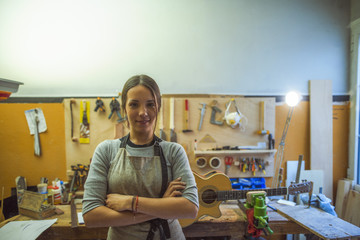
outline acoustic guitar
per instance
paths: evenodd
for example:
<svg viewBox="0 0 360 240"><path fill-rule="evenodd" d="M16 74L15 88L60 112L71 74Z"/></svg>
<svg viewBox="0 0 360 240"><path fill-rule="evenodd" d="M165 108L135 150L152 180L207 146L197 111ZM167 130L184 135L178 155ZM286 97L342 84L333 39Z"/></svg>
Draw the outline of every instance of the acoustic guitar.
<svg viewBox="0 0 360 240"><path fill-rule="evenodd" d="M246 199L246 193L252 191L265 191L267 196L272 196L292 194L296 194L308 192L312 192L313 182L306 182L295 184L291 184L288 188L284 187L274 188L259 189L243 190L232 190L232 187L230 179L224 173L216 171L212 171L202 176L193 171L197 185L199 201L199 208L198 213L196 218L192 219L179 219L180 224L183 228L188 226L197 221L201 217L206 215L211 216L217 218L221 216L221 212L219 208L220 202L227 200L231 200Z"/></svg>

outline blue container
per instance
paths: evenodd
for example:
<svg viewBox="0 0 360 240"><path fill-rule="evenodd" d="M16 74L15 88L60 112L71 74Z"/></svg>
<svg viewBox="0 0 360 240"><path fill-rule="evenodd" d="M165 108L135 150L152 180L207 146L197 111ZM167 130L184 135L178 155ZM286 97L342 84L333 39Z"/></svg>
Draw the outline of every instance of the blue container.
<svg viewBox="0 0 360 240"><path fill-rule="evenodd" d="M232 188L235 189L262 189L266 188L266 182L265 178L230 178L230 180L232 184Z"/></svg>

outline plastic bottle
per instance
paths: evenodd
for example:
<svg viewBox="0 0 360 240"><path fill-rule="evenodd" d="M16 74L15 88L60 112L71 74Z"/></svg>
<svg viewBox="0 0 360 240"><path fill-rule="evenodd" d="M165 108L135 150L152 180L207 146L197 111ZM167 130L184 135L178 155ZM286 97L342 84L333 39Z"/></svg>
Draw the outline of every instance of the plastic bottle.
<svg viewBox="0 0 360 240"><path fill-rule="evenodd" d="M55 186L54 188L53 186L53 196L55 206L57 204L61 204L61 189L60 191L59 187Z"/></svg>

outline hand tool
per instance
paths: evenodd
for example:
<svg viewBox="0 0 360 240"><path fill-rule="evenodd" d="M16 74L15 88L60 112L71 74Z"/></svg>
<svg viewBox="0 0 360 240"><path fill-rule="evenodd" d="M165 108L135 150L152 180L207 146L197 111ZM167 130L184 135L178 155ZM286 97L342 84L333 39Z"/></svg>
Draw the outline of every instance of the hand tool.
<svg viewBox="0 0 360 240"><path fill-rule="evenodd" d="M84 100L82 103L83 103L83 108L82 123L85 125L89 125L89 123L87 113L87 101Z"/></svg>
<svg viewBox="0 0 360 240"><path fill-rule="evenodd" d="M78 142L78 138L74 137L73 133L74 125L73 114L72 105L76 103L77 102L73 99L71 99L70 102L70 106L71 122L71 138L73 142Z"/></svg>
<svg viewBox="0 0 360 240"><path fill-rule="evenodd" d="M189 110L188 105L188 99L185 99L184 104L184 117L185 125L185 129L181 130L185 133L189 132L193 132L193 130L190 130L189 127L189 113L188 108Z"/></svg>
<svg viewBox="0 0 360 240"><path fill-rule="evenodd" d="M120 104L116 99L115 97L112 97L112 101L110 103L110 108L111 112L108 117L109 120L112 116L114 112L117 114L118 118L117 122L122 122L126 120L126 118L121 116L120 110L121 112Z"/></svg>
<svg viewBox="0 0 360 240"><path fill-rule="evenodd" d="M256 168L256 164L254 158L252 158L251 163L251 170L253 174L254 177L256 173L255 174Z"/></svg>
<svg viewBox="0 0 360 240"><path fill-rule="evenodd" d="M77 228L77 225L78 221L77 214L76 205L74 201L75 197L75 194L72 195L70 206L71 204L71 228Z"/></svg>
<svg viewBox="0 0 360 240"><path fill-rule="evenodd" d="M244 162L245 160L240 158L239 156L239 170L242 171Z"/></svg>
<svg viewBox="0 0 360 240"><path fill-rule="evenodd" d="M41 149L39 135L39 122L40 122L38 114L38 111L35 107L34 112L34 122L35 126L34 141L34 152L36 156L41 156Z"/></svg>
<svg viewBox="0 0 360 240"><path fill-rule="evenodd" d="M207 134L198 142L201 143L216 143L216 141L211 135Z"/></svg>
<svg viewBox="0 0 360 240"><path fill-rule="evenodd" d="M211 104L212 111L211 116L210 123L216 125L223 125L224 120L218 121L216 119L216 114L217 112L220 113L222 112L221 109L220 109L216 106L217 102L216 100L213 100Z"/></svg>
<svg viewBox="0 0 360 240"><path fill-rule="evenodd" d="M225 156L224 161L226 166L225 170L225 174L228 175L229 170L231 166L233 163L233 157L231 156Z"/></svg>
<svg viewBox="0 0 360 240"><path fill-rule="evenodd" d="M204 117L206 108L206 103L200 103L202 106L202 108L198 108L201 110L201 114L199 124L198 130L200 131L201 129Z"/></svg>
<svg viewBox="0 0 360 240"><path fill-rule="evenodd" d="M77 168L79 172L78 171L79 182L79 186L82 187L83 187L83 185L85 181L85 179L84 179L86 175L84 175L84 170L85 166L81 164L77 164Z"/></svg>
<svg viewBox="0 0 360 240"><path fill-rule="evenodd" d="M163 116L163 111L164 107L163 102L161 99L162 102L159 115L159 136L162 140L166 141L166 135L164 131Z"/></svg>
<svg viewBox="0 0 360 240"><path fill-rule="evenodd" d="M76 185L79 186L79 180L78 167L74 165L71 166L72 171L74 171L74 174L72 180L71 179L70 189L69 189L72 193L76 191L77 190L73 187Z"/></svg>
<svg viewBox="0 0 360 240"><path fill-rule="evenodd" d="M27 189L27 182L25 177L19 176L15 179L16 184L17 198L17 202L19 207L20 203L22 200L24 193Z"/></svg>
<svg viewBox="0 0 360 240"><path fill-rule="evenodd" d="M246 209L250 209L253 208L253 216L248 216L248 218L249 224L253 225L258 231L262 230L267 235L265 231L265 228L269 234L273 234L273 232L268 225L268 220L266 203L265 202L266 192L264 191L253 191L247 193L247 200L245 205ZM247 210L247 214L251 212ZM249 217L253 217L250 220Z"/></svg>
<svg viewBox="0 0 360 240"><path fill-rule="evenodd" d="M270 133L268 136L268 148L269 150L274 149L274 146L272 134Z"/></svg>
<svg viewBox="0 0 360 240"><path fill-rule="evenodd" d="M96 106L94 110L96 113L98 110L99 108L101 112L105 112L104 102L102 101L100 97L97 97L96 104Z"/></svg>
<svg viewBox="0 0 360 240"><path fill-rule="evenodd" d="M281 186L283 179L283 168L279 168L278 182L278 186L276 187L281 187Z"/></svg>
<svg viewBox="0 0 360 240"><path fill-rule="evenodd" d="M175 115L174 110L174 98L170 98L170 141L173 142L177 142L177 138L174 126L174 116L175 118L174 113Z"/></svg>
<svg viewBox="0 0 360 240"><path fill-rule="evenodd" d="M259 129L258 134L263 135L269 134L269 131L267 130L265 130L265 101L260 101L260 131Z"/></svg>
<svg viewBox="0 0 360 240"><path fill-rule="evenodd" d="M89 109L90 105L88 105L88 101L84 100L82 100L82 102L80 105L80 137L79 142L82 143L90 143L90 116Z"/></svg>
<svg viewBox="0 0 360 240"><path fill-rule="evenodd" d="M262 170L263 174L266 175L265 166L264 159L258 159L257 158L258 162L259 171Z"/></svg>

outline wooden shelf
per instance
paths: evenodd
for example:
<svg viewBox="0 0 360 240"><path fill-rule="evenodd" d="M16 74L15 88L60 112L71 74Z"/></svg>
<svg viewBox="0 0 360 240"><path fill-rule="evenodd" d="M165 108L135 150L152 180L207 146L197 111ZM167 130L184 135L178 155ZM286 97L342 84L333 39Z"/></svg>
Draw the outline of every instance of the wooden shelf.
<svg viewBox="0 0 360 240"><path fill-rule="evenodd" d="M269 150L222 150L214 151L216 150L200 151L194 151L194 154L197 155L217 155L222 154L220 155L229 154L259 154L266 153L271 154L276 153L277 150L276 149L273 149Z"/></svg>

